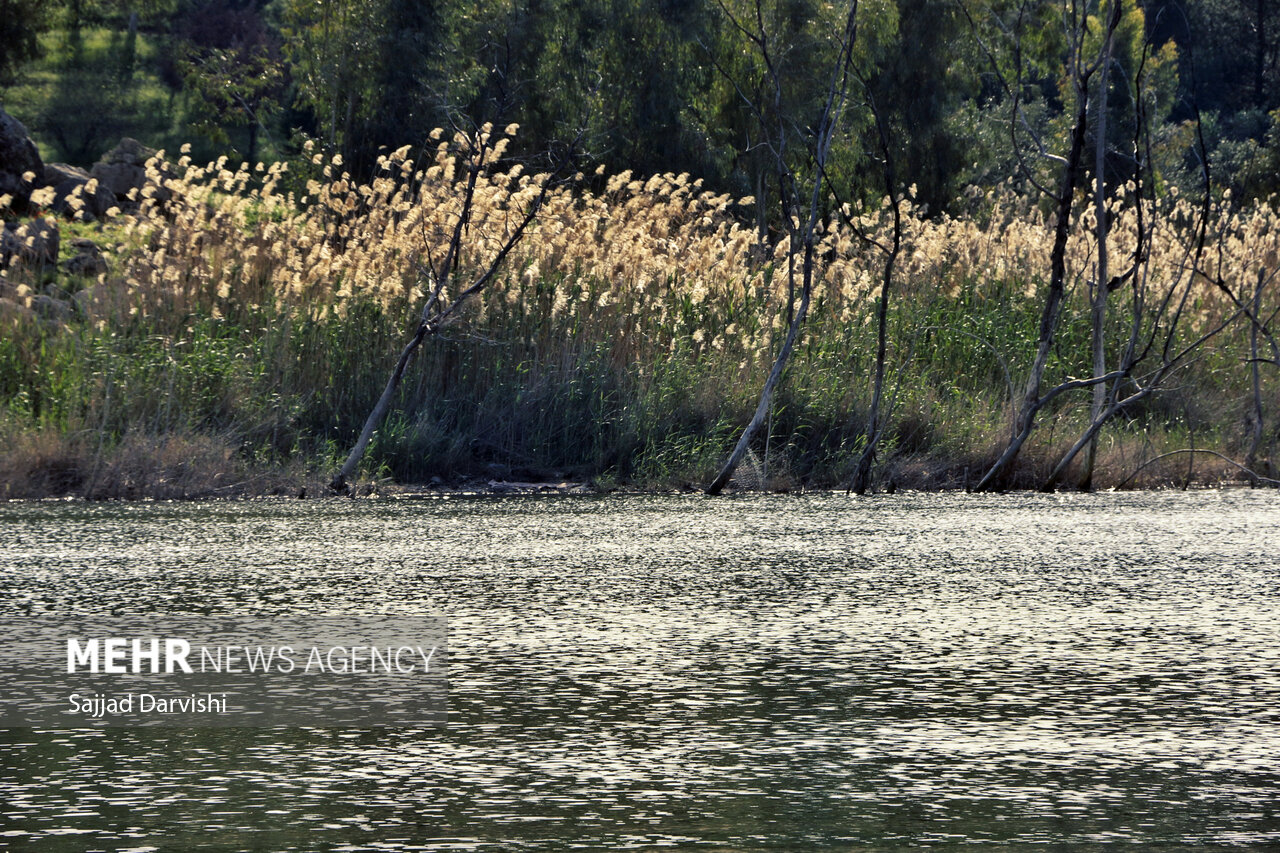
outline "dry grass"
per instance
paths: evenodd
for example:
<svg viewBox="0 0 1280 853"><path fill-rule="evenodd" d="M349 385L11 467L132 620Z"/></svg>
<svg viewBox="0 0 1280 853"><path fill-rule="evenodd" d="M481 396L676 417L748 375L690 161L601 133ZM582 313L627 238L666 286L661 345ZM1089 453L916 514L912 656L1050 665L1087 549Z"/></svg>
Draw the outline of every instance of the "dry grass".
<svg viewBox="0 0 1280 853"><path fill-rule="evenodd" d="M23 498L79 497L92 500L187 499L273 494L291 495L307 489L317 495L320 490L301 466L256 469L241 458L235 447L216 436L203 435L129 436L111 446L99 446L97 437L27 429L5 434L7 451L0 455L0 499Z"/></svg>
<svg viewBox="0 0 1280 853"><path fill-rule="evenodd" d="M400 333L429 289L424 261L441 256L460 211L461 152L471 142L438 134L420 158L408 146L385 157L372 184L356 184L337 159L310 153L310 179L283 163L228 168L224 160L197 166L185 153L167 167L155 160L138 211L113 220L112 269L89 282L62 283L71 320L38 311L50 287L17 266L0 277L0 319L10 340L10 421L26 419L3 463L8 493L185 494L256 477L244 459L266 448L272 465L301 453L315 466L346 441L381 379ZM577 464L579 473L679 481L713 465L765 376L787 309L787 244L763 245L737 212L748 200L708 192L685 175L631 176L586 176L554 191L503 274L485 291L405 390L402 419L385 430L372 462L403 478L492 464L516 466L554 444L556 465ZM1049 262L1051 230L1035 206L1000 188L970 194L974 216L932 218L905 198L905 247L894 308L891 377L900 425L885 463L885 478L957 487L976 474L1007 432L1009 383L1019 384L1028 362ZM835 212L823 227L815 308L775 420L766 479L781 488L840 477L862 424L872 311L891 223L887 198L878 206ZM1216 213L1195 275L1196 208L1173 194L1141 210L1155 226L1143 294L1148 314L1168 287L1188 280L1180 340L1231 314L1233 300L1262 285L1264 314L1280 306L1276 274L1280 219L1270 207ZM501 158L512 127L499 134L477 188L461 266L480 267L505 237L543 178ZM1249 386L1243 364L1248 326L1239 322L1179 376L1219 418L1215 433L1230 455ZM1069 295L1053 376L1088 373L1087 285L1095 252L1091 206L1082 203L1068 252ZM1099 483L1118 481L1158 444L1185 434L1178 415L1158 411L1125 419L1114 432L1137 449L1101 456ZM1066 400L1046 415L1018 480L1029 482L1075 434L1081 412ZM1136 245L1137 204L1123 196L1113 201L1112 257L1126 265ZM1126 287L1113 295L1111 340L1124 340L1134 293ZM73 405L35 411L24 382ZM71 378L41 377L41 359L55 349ZM224 469L226 476L195 486L187 468ZM1271 368L1264 381L1271 418L1275 418L1277 378ZM137 373L141 349L153 365L125 389L117 375ZM110 465L93 443L108 423ZM155 401L181 398L178 415ZM448 470L418 462L449 456Z"/></svg>

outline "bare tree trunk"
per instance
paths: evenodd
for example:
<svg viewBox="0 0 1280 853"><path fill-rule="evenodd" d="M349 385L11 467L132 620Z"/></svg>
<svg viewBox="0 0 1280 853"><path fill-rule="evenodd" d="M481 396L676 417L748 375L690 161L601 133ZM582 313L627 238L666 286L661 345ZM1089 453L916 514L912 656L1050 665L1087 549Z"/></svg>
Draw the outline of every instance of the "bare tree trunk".
<svg viewBox="0 0 1280 853"><path fill-rule="evenodd" d="M719 495L728 483L759 428L769 415L773 395L791 356L809 309L815 265L815 235L819 224L820 204L828 155L846 101L857 31L857 0L850 1L836 61L832 69L823 111L814 134L812 189L804 222L799 221L800 201L796 176L787 160L788 123L783 114L783 84L769 45L762 5L756 0L754 29L749 28L722 2L719 7L734 27L755 45L767 68L767 78L773 89L774 122L770 122L758 106L743 95L766 136L773 135L769 141L779 181L779 198L788 233L788 332L764 386L755 413L720 472L705 491L709 495ZM799 306L795 307L795 260L798 241L802 247L802 278ZM737 82L720 66L719 71L737 87Z"/></svg>
<svg viewBox="0 0 1280 853"><path fill-rule="evenodd" d="M395 367L380 397L366 420L361 433L341 468L334 476L329 485L332 490L339 492L345 491L347 483L356 471L374 434L385 418L402 378L416 351L427 335L433 331L425 321L420 323L415 333L403 348Z"/></svg>
<svg viewBox="0 0 1280 853"><path fill-rule="evenodd" d="M1111 277L1108 267L1109 249L1106 243L1109 227L1099 228L1097 240L1101 246L1095 288L1106 288L1101 293L1093 291L1094 377L1102 377L1106 362L1099 331L1106 318L1105 298L1127 280L1130 284L1132 294L1129 338L1121 352L1117 370L1094 387L1090 424L1085 433L1061 459L1041 487L1041 491L1050 492L1055 488L1079 452L1087 446L1090 455L1079 487L1087 490L1092 487L1098 431L1125 405L1131 404L1155 391L1154 384L1120 402L1121 384L1150 350L1141 348L1146 308L1146 290L1149 271L1145 265L1150 229L1154 229L1155 221L1149 222L1144 210L1143 175L1144 165L1151 162L1150 136L1145 114L1143 81L1148 54L1145 50L1133 80L1133 96L1135 107L1133 200L1137 237L1129 270L1121 276ZM1099 204L1106 184L1098 184L1095 190L1095 202L1099 223L1104 222L1105 206ZM1106 48L1108 62L1114 44L1109 37ZM1100 161L1097 174L1104 175L1105 161ZM1160 303L1160 313L1168 305L1167 300ZM1109 64L1104 70L1104 78L1109 76ZM1097 298L1104 299L1100 311ZM1176 286L1169 290L1171 296Z"/></svg>
<svg viewBox="0 0 1280 853"><path fill-rule="evenodd" d="M893 262L892 256L887 263L877 308L877 348L874 372L872 398L868 416L864 448L859 458L850 489L854 494L863 495L870 488L871 472L882 430L880 410L882 400L887 346L887 309Z"/></svg>
<svg viewBox="0 0 1280 853"><path fill-rule="evenodd" d="M1086 27L1085 21L1073 17L1068 34L1071 53L1069 70L1076 99L1076 110L1061 185L1055 197L1056 216L1054 241L1050 257L1050 281L1039 329L1037 350L1025 387L1015 422L1013 437L1005 449L975 487L976 492L1006 488L1014 464L1022 447L1034 428L1036 415L1055 395L1070 387L1086 387L1101 379L1102 373L1085 382L1067 381L1043 396L1041 392L1044 375L1055 340L1065 295L1065 259L1075 192L1087 136L1089 108L1089 85L1092 74L1106 65L1114 35L1121 18L1120 4L1116 1L1110 10L1104 44L1095 61L1087 66L1081 53ZM1107 282L1100 282L1100 298L1105 299Z"/></svg>
<svg viewBox="0 0 1280 853"><path fill-rule="evenodd" d="M878 444L882 434L881 413L887 350L887 313L896 261L900 252L902 231L901 206L897 191L894 163L886 129L882 117L870 96L869 101L875 117L885 163L885 175L886 189L893 206L894 227L892 244L887 256L877 308L877 345L871 405L868 414L865 445L856 467L850 490L862 496L870 487L872 469Z"/></svg>
<svg viewBox="0 0 1280 853"><path fill-rule="evenodd" d="M445 289L456 277L464 239L473 214L476 187L480 176L490 166L485 161L491 147L489 132L481 132L469 144L465 152L468 168L466 181L462 189L459 212L443 257L439 262L430 265L431 288L412 334L403 349L380 397L366 419L360 435L342 466L329 483L330 490L345 494L349 479L354 475L374 434L386 417L403 376L415 353L425 339L455 320L460 309L488 285L511 252L519 243L545 201L558 176L571 162L576 143L570 147L563 160L553 172L545 176L537 194L518 215L514 215L505 224L508 230L501 245L464 289L450 300Z"/></svg>
<svg viewBox="0 0 1280 853"><path fill-rule="evenodd" d="M808 311L810 299L810 287L803 287L799 306L789 327L787 335L762 390L760 400L751 421L743 432L733 451L716 478L706 489L707 495L717 495L724 489L747 451L754 436L769 415L773 393L785 369Z"/></svg>
<svg viewBox="0 0 1280 853"><path fill-rule="evenodd" d="M1255 320L1250 327L1250 359L1252 394L1253 394L1252 431L1249 448L1245 458L1245 466L1252 472L1255 468L1257 456L1264 432L1264 413L1261 389L1259 345L1259 325L1256 319L1260 316L1262 291L1267 275L1265 269L1258 272L1258 280L1253 297L1253 316ZM1257 475L1251 475L1252 484L1257 485Z"/></svg>
<svg viewBox="0 0 1280 853"><path fill-rule="evenodd" d="M1107 279L1100 272L1098 286L1106 280L1104 295L1128 279L1132 287L1132 326L1115 371L1104 375L1095 361L1095 376L1088 380L1069 380L1044 395L1046 400L1068 386L1094 385L1095 401L1089 426L1058 463L1042 487L1051 491L1078 453L1095 443L1100 429L1124 408L1157 392L1165 381L1208 342L1243 315L1251 320L1251 350L1256 358L1257 334L1268 335L1264 326L1258 322L1258 293L1267 276L1265 269L1259 273L1259 290L1254 295L1252 310L1218 277L1215 283L1231 299L1237 310L1176 352L1179 327L1198 282L1215 280L1202 266L1207 230L1212 217L1212 195L1209 181L1208 158L1197 111L1196 123L1202 166L1204 196L1194 236L1163 295L1148 306L1149 254L1146 247L1155 241L1151 233L1162 219L1153 204L1149 219L1144 212L1142 171L1144 162L1151 164L1150 133L1142 106L1144 57L1135 77L1134 96L1137 119L1134 143L1138 167L1135 172L1137 236L1133 267L1117 278ZM1136 375L1136 367L1154 351L1159 351L1160 363L1144 375ZM1251 470L1252 460L1246 465L1221 457L1245 472L1255 484L1265 480ZM1110 383L1104 406L1097 407L1096 389ZM1120 400L1121 382L1131 382L1136 391ZM1152 462L1148 461L1122 482L1122 486ZM1105 243L1099 255L1099 265L1106 264ZM1260 402L1255 395L1255 417L1261 418ZM1193 462L1196 451L1194 445L1185 451ZM1272 345L1280 364L1280 349L1272 339ZM1220 228L1217 237L1220 243L1228 237ZM1183 487L1189 483L1193 468L1189 468Z"/></svg>
<svg viewBox="0 0 1280 853"><path fill-rule="evenodd" d="M1105 187L1105 176L1109 75L1113 45L1112 35L1108 33L1100 75L1095 142L1095 200L1097 262L1092 291L1092 359L1094 376L1102 376L1106 371L1105 329L1110 278L1108 264L1108 226ZM1091 490L1097 450L1097 435L1088 443L1078 487L1085 491ZM1092 389L1091 422L1100 418L1106 405L1108 390L1105 384L1100 383Z"/></svg>
<svg viewBox="0 0 1280 853"><path fill-rule="evenodd" d="M1037 352L1025 385L1012 439L1000 456L975 487L975 492L1005 488L1011 467L1034 428L1035 415L1044 403L1040 394L1044 374L1056 335L1065 292L1065 258L1077 176L1085 144L1087 121L1087 88L1082 87L1069 152L1056 205L1055 237L1051 252L1051 277L1039 328Z"/></svg>

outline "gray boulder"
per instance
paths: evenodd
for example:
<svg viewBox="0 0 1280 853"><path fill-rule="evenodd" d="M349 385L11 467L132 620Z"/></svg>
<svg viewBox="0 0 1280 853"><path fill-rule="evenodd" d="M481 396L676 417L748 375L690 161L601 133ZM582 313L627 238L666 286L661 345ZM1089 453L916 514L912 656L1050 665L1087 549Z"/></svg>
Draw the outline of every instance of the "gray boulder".
<svg viewBox="0 0 1280 853"><path fill-rule="evenodd" d="M37 180L43 175L44 167L36 147L24 126L0 108L0 195L10 195L14 197L13 208L24 207L34 186L34 181L24 180L24 175L31 172Z"/></svg>
<svg viewBox="0 0 1280 853"><path fill-rule="evenodd" d="M74 200L79 199L81 203L79 209L85 214L85 218L102 218L110 208L116 204L115 196L107 190L84 169L61 163L45 164L41 186L54 188L54 199L50 206L53 211L61 215L66 215L75 209Z"/></svg>
<svg viewBox="0 0 1280 853"><path fill-rule="evenodd" d="M101 248L91 240L85 239L76 239L71 243L76 252L72 257L62 263L62 268L71 275L94 276L107 271L107 263Z"/></svg>
<svg viewBox="0 0 1280 853"><path fill-rule="evenodd" d="M60 244L60 234L57 224L53 220L41 218L21 223L5 223L3 230L0 234L0 264L5 267L19 263L32 267L51 266L57 263Z"/></svg>
<svg viewBox="0 0 1280 853"><path fill-rule="evenodd" d="M37 294L32 299L31 307L37 316L56 325L66 324L72 316L72 307L70 303L46 294Z"/></svg>
<svg viewBox="0 0 1280 853"><path fill-rule="evenodd" d="M100 187L114 196L117 204L135 206L142 202L141 192L148 184L146 173L146 162L157 153L134 139L126 137L113 149L105 154L93 167L90 174L99 181ZM154 184L154 197L160 201L166 201L172 196L168 190ZM129 198L130 192L136 190L133 200Z"/></svg>

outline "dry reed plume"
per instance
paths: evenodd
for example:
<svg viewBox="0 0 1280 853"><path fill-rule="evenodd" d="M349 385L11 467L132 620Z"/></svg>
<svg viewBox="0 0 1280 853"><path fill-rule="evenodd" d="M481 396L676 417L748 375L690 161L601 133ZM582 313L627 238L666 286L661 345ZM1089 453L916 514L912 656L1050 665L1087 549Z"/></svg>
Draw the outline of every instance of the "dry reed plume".
<svg viewBox="0 0 1280 853"><path fill-rule="evenodd" d="M38 310L40 282L16 260L0 282L0 320L15 343L71 333L71 326L121 333L134 328L173 341L190 336L197 321L244 327L273 323L342 323L352 312L374 307L394 325L412 317L428 289L426 259L440 256L460 213L461 139L437 133L416 158L409 145L383 157L371 183L356 183L339 160L308 150L311 178L290 174L288 163L228 166L225 159L197 166L184 151L174 164L153 159L137 212L117 215L104 233L114 238L112 267L74 294L75 316L52 328ZM667 360L678 356L698 365L693 393L710 420L736 418L765 371L787 312L786 242L765 243L739 212L753 201L710 192L686 175L635 176L622 171L554 189L503 273L470 307L465 332L496 345L518 339L536 351L544 374L558 358L566 370L585 348L605 348L610 366L640 385ZM898 404L927 419L944 417L950 391L987 395L967 409L986 412L963 440L983 445L1006 428L1005 383L998 375L987 388L963 387L946 373L968 366L931 363L923 341L950 340L952 359L994 354L1006 375L1029 357L1025 329L1047 275L1052 231L1036 206L1004 187L969 192L970 216L930 216L906 197L893 361ZM890 205L886 200L827 218L822 228L814 308L794 381L832 424L857 418L868 324L891 226ZM1219 212L1209 225L1187 313L1189 335L1262 287L1263 323L1280 308L1275 276L1280 245L1280 219L1271 207ZM504 159L512 125L497 135L476 189L461 265L478 268L499 246L544 178ZM1147 280L1153 291L1188 274L1197 239L1195 206L1172 192L1159 201L1143 200L1142 216L1152 227ZM1096 248L1091 207L1082 203L1067 255L1071 294L1057 371L1086 375L1087 285ZM1215 342L1212 382L1223 400L1245 395L1245 371L1227 375L1241 359L1247 325ZM1137 251L1137 207L1130 190L1112 201L1111 257L1124 260ZM90 401L70 428L91 428L102 404ZM1123 323L1132 294L1116 293L1114 315ZM37 357L21 342L15 359L28 365Z"/></svg>

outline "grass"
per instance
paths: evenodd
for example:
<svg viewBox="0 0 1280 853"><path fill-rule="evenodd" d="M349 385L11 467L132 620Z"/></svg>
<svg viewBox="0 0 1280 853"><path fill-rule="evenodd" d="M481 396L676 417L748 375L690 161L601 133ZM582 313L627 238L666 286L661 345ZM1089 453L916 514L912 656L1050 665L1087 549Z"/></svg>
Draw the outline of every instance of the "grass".
<svg viewBox="0 0 1280 853"><path fill-rule="evenodd" d="M65 162L87 169L125 136L147 141L150 146L175 150L192 136L187 100L164 83L161 68L163 57L160 41L148 33L138 32L132 42L125 31L105 28L83 28L77 33L58 29L40 34L43 56L24 69L22 80L0 93L5 110L24 124L32 134L44 162ZM214 157L212 142L197 142L197 151Z"/></svg>
<svg viewBox="0 0 1280 853"><path fill-rule="evenodd" d="M355 186L338 161L312 154L313 178L301 180L284 165L230 170L224 161L198 165L186 153L174 164L176 200L97 226L64 222L64 235L82 234L110 247L111 271L91 281L15 267L0 278L0 480L7 496L147 497L311 491L336 467L378 395L422 297L418 260L439 251L457 212L457 141L443 140L414 164L402 149L371 186ZM761 251L734 214L737 200L704 192L681 175L638 179L627 173L607 178L603 192L567 188L552 195L520 252L460 322L423 348L366 460L365 478L414 483L484 479L588 478L607 486L684 487L707 482L752 412L786 316L785 250ZM908 210L908 241L890 317L889 425L876 473L884 488L961 488L977 479L1002 448L1036 337L1049 229L1011 195L971 219L931 220ZM824 234L822 281L810 321L740 485L787 490L842 485L862 446L874 336L871 317L882 256L833 223ZM1096 486L1174 486L1195 482L1239 481L1240 473L1216 457L1176 455L1131 473L1154 458L1192 445L1241 459L1250 394L1243 362L1249 327L1237 322L1176 373L1167 390L1125 413L1102 434ZM1222 238L1210 247L1234 287L1253 280L1273 257L1280 229L1266 209L1221 215ZM1088 374L1089 329L1085 287L1091 252L1089 229L1079 227L1071 245L1072 291L1049 372L1051 381ZM509 220L506 212L535 181L498 160L481 179L463 267L479 267ZM1035 487L1084 426L1088 399L1077 393L1044 410L1013 482ZM1192 286L1180 341L1231 310L1220 292L1203 281ZM1162 230L1152 263L1153 280L1174 275L1189 232ZM1269 423L1263 465L1277 452L1277 375L1263 375ZM1108 335L1114 349L1127 333L1126 290L1114 295ZM883 234L889 218L882 210L861 212L862 228ZM1280 300L1272 282L1262 299L1273 311ZM67 306L62 315L49 314L48 299Z"/></svg>

